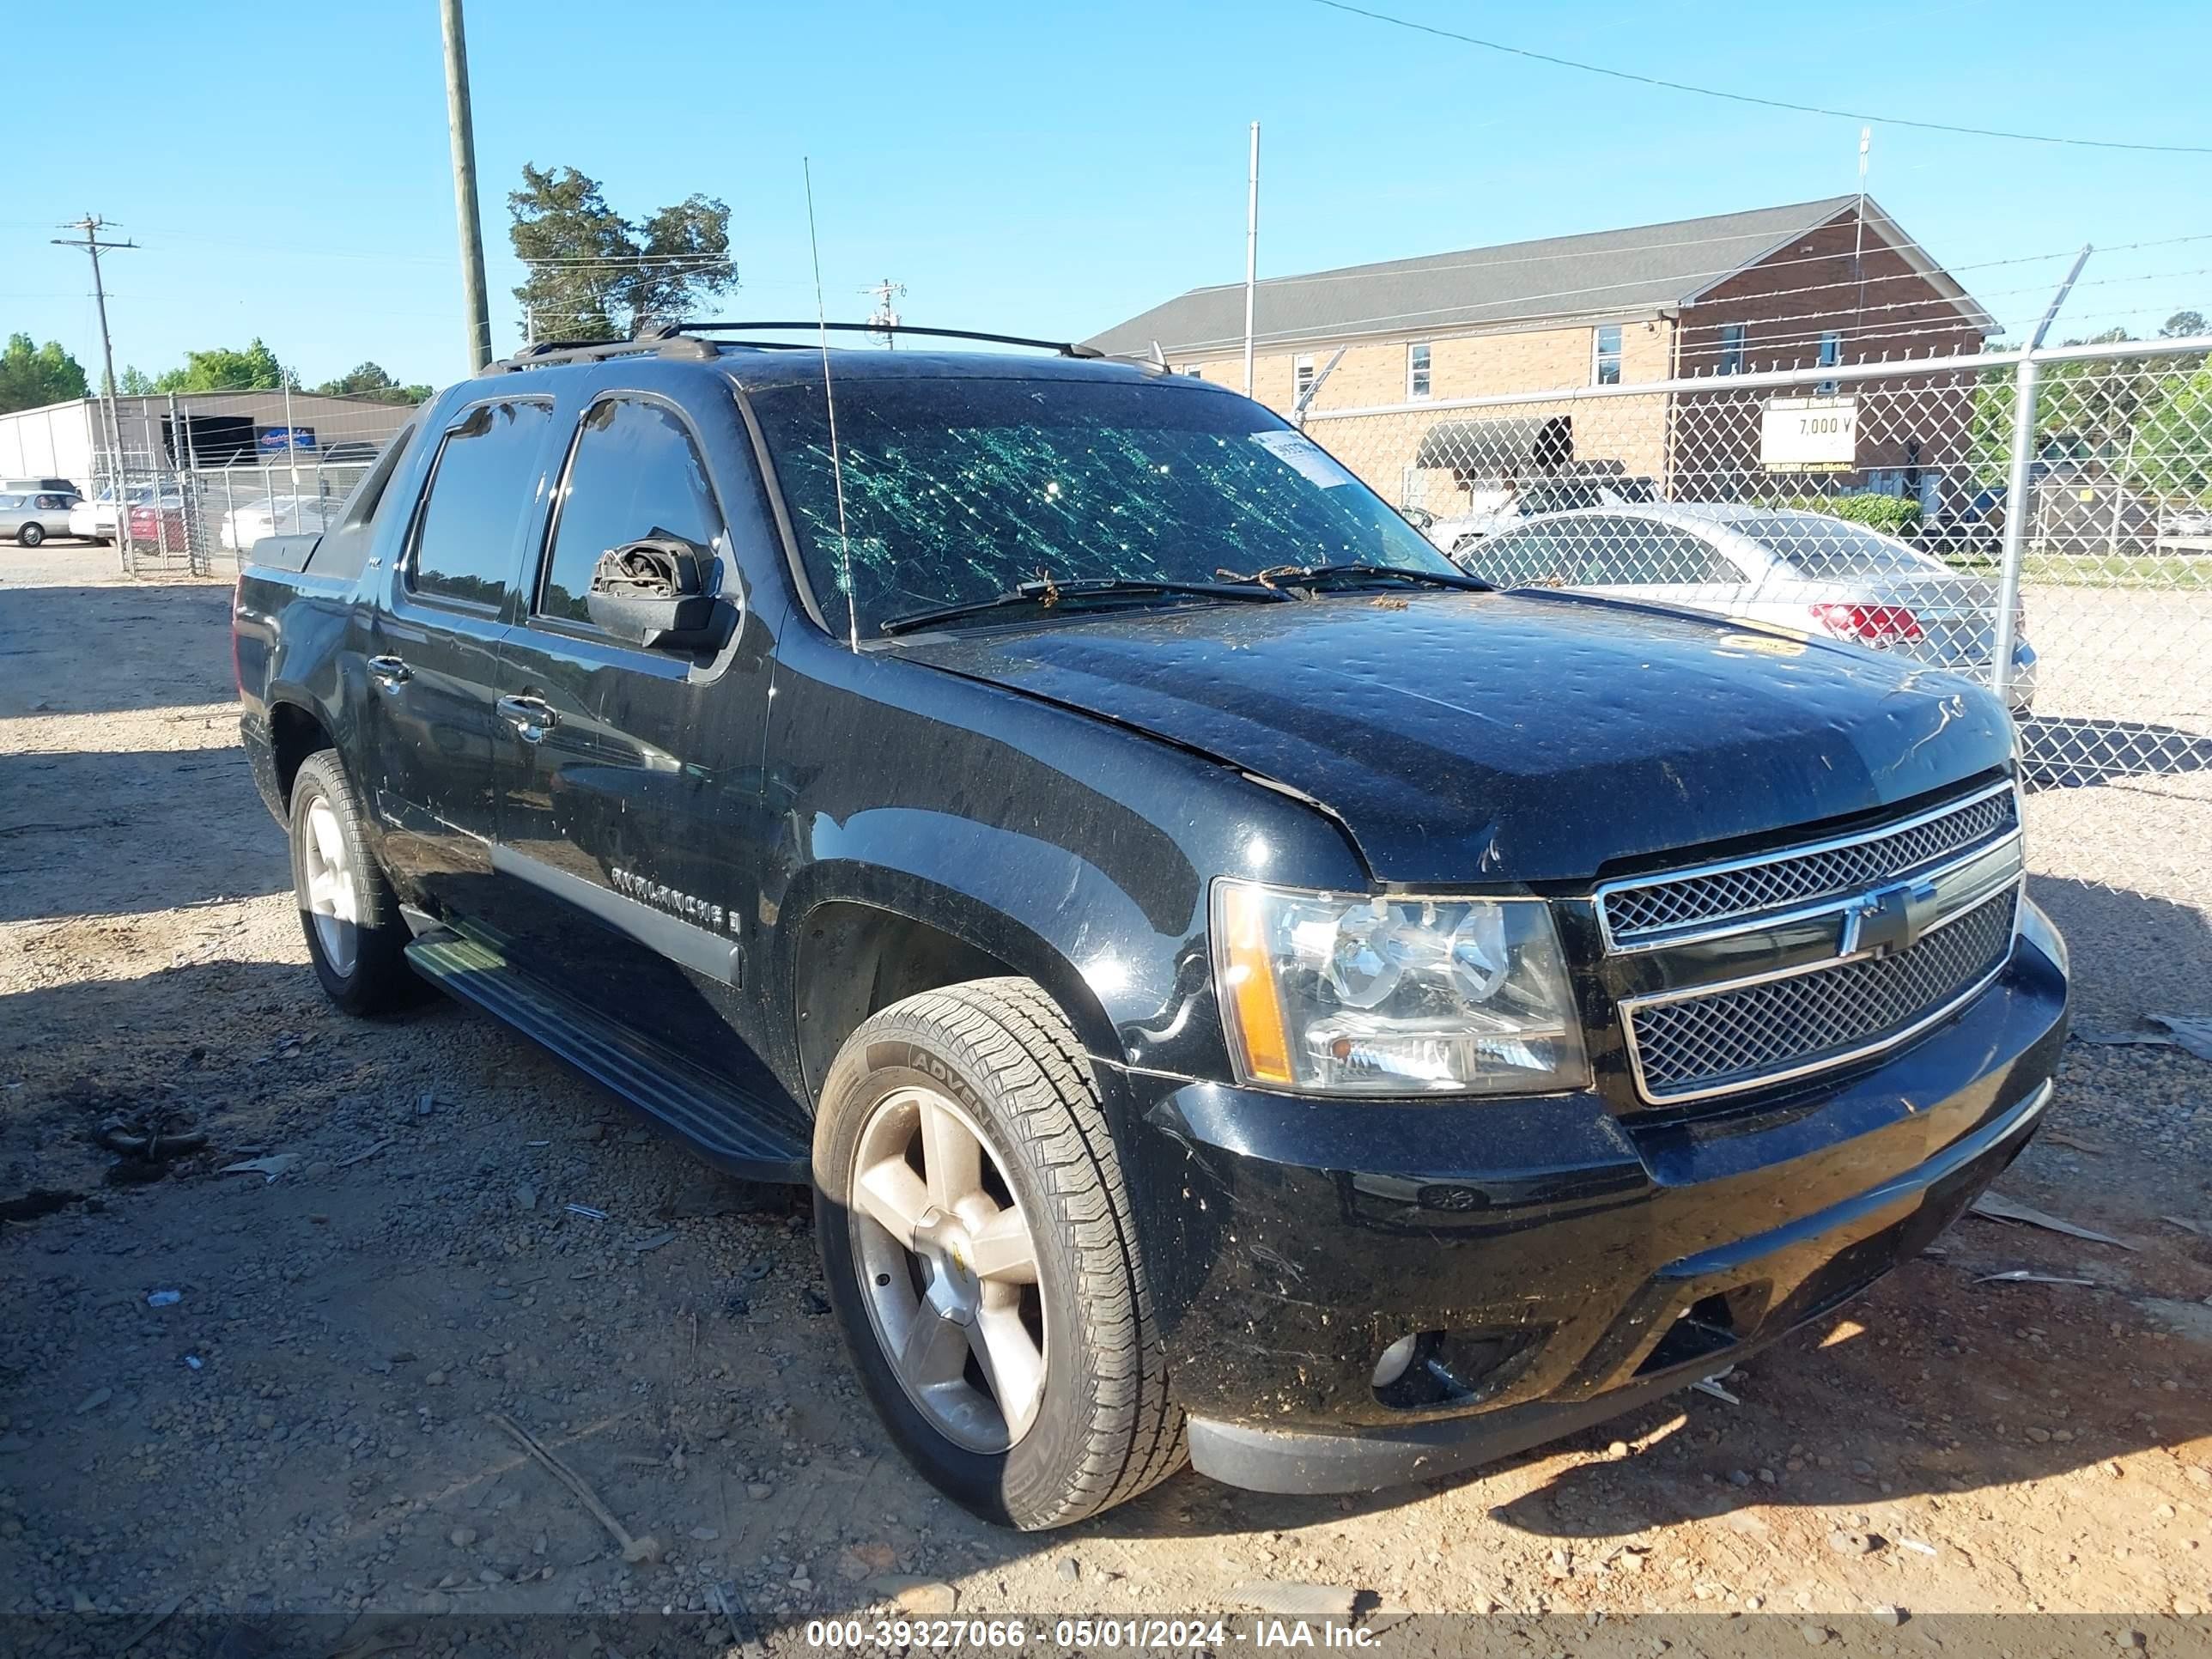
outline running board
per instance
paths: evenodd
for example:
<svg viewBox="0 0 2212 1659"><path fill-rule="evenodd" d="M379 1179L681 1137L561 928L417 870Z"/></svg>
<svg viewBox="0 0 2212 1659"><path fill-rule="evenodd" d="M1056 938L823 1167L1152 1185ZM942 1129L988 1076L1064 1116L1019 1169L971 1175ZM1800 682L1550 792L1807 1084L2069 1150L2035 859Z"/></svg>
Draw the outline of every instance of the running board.
<svg viewBox="0 0 2212 1659"><path fill-rule="evenodd" d="M414 939L404 950L411 967L442 990L494 1016L677 1134L733 1176L762 1182L805 1184L811 1181L811 1126L795 1103L744 1091L661 1043L617 1026L595 1008L532 977L507 961L491 942L443 927Z"/></svg>

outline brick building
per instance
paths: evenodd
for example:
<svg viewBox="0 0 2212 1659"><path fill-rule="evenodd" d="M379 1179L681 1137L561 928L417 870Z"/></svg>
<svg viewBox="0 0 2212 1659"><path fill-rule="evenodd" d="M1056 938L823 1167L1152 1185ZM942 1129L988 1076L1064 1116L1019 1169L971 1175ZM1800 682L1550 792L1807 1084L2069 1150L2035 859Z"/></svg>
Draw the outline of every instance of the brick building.
<svg viewBox="0 0 2212 1659"><path fill-rule="evenodd" d="M1420 417L1418 405L1491 394L1636 383L1973 352L1996 325L1989 314L1872 200L1844 198L1384 262L1261 281L1255 295L1254 396L1288 416L1304 401L1316 435L1394 501L1443 513L1464 507L1490 483L1572 474L1630 477L1674 499L1721 498L1789 484L1759 468L1759 413L1768 396L1719 387ZM1242 386L1244 296L1241 283L1196 289L1094 336L1089 343L1112 355L1146 357L1222 384ZM1826 484L1909 494L1965 444L1969 391L1931 380L1863 424L1854 472ZM1370 417L1343 413L1387 407L1399 411Z"/></svg>

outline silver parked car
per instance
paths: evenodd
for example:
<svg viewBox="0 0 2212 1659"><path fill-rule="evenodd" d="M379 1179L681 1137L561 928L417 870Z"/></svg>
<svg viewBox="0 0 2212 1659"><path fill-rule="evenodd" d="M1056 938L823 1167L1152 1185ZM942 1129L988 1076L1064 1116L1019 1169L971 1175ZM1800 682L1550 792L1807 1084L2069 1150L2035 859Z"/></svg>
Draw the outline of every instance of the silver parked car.
<svg viewBox="0 0 2212 1659"><path fill-rule="evenodd" d="M1547 586L1666 604L1771 623L1895 653L1988 684L1995 653L1995 581L1960 574L1934 557L1865 526L1818 513L1756 507L1677 505L1600 507L1534 518L1462 547L1453 556L1469 574L1503 587ZM2008 698L2016 716L2028 714L2035 689L2036 655L2019 625Z"/></svg>
<svg viewBox="0 0 2212 1659"><path fill-rule="evenodd" d="M0 494L0 538L11 538L25 548L38 547L50 536L70 535L70 512L76 497L70 493L46 490L33 492L13 491Z"/></svg>

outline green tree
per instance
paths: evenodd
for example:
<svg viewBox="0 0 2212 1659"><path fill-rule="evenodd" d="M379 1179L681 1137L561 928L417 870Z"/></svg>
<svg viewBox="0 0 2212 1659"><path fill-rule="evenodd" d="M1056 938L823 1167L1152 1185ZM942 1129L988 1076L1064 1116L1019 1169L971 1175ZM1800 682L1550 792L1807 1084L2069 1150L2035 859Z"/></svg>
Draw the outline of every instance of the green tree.
<svg viewBox="0 0 2212 1659"><path fill-rule="evenodd" d="M2175 377L2160 404L2144 421L2135 434L2130 453L2130 472L2142 487L2156 494L2201 496L2212 488L2212 367L2200 365L2185 378ZM2175 338L2202 331L2178 331Z"/></svg>
<svg viewBox="0 0 2212 1659"><path fill-rule="evenodd" d="M161 374L153 380L153 390L157 393L243 390L278 390L285 384L287 371L258 336L243 350L223 348L187 352L185 366Z"/></svg>
<svg viewBox="0 0 2212 1659"><path fill-rule="evenodd" d="M88 381L82 368L56 341L35 347L29 334L11 334L0 353L0 413L87 397Z"/></svg>
<svg viewBox="0 0 2212 1659"><path fill-rule="evenodd" d="M2204 334L2207 331L2205 318L2200 311L2182 309L2168 318L2160 330L2160 338L2185 338Z"/></svg>
<svg viewBox="0 0 2212 1659"><path fill-rule="evenodd" d="M727 249L730 210L725 203L696 194L633 223L609 206L599 184L572 167L544 168L524 165L523 188L509 193L510 244L531 275L514 292L535 339L604 340L628 337L653 319L673 320L702 300L733 289L738 278Z"/></svg>
<svg viewBox="0 0 2212 1659"><path fill-rule="evenodd" d="M344 375L320 385L315 390L325 394L368 398L386 403L410 404L424 402L431 396L433 388L426 385L401 385L393 380L387 372L374 362L365 361Z"/></svg>
<svg viewBox="0 0 2212 1659"><path fill-rule="evenodd" d="M127 366L120 377L120 392L125 394L140 396L152 394L155 389L153 379L134 366Z"/></svg>

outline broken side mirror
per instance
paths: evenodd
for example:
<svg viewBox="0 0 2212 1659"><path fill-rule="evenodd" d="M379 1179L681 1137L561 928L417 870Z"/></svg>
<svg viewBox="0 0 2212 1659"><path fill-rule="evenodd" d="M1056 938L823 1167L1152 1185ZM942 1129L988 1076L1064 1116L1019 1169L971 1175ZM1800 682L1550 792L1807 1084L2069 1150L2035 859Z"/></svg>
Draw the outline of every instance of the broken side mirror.
<svg viewBox="0 0 2212 1659"><path fill-rule="evenodd" d="M704 588L713 566L712 553L685 539L660 532L606 551L595 565L586 604L593 623L617 639L649 648L695 653L719 648L726 638L730 609Z"/></svg>

